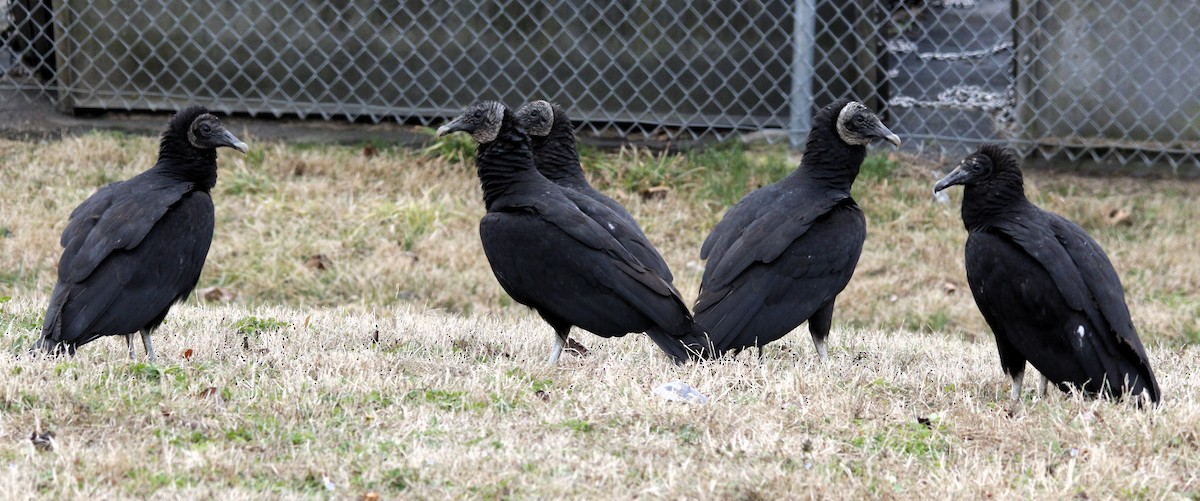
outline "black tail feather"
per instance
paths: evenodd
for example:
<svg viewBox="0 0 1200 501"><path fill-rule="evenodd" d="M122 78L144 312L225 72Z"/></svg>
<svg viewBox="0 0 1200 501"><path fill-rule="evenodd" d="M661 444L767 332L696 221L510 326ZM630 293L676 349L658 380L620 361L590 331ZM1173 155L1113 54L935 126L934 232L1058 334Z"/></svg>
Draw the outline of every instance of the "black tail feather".
<svg viewBox="0 0 1200 501"><path fill-rule="evenodd" d="M649 330L645 333L677 364L682 364L691 361L709 360L715 358L716 353L711 340L705 331L698 324L690 323L681 334L675 334L667 330L657 327Z"/></svg>

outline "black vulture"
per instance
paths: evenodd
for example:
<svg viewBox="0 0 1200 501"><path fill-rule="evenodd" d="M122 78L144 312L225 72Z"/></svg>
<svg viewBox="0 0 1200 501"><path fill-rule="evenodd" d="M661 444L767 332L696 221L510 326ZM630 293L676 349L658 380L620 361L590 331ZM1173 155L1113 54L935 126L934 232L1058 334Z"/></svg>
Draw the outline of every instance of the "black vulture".
<svg viewBox="0 0 1200 501"><path fill-rule="evenodd" d="M209 192L217 178L216 148L224 146L247 152L247 146L224 128L216 117L197 105L178 112L170 121L161 138L157 163L150 169L130 179L102 187L74 210L60 240L64 250L58 265L58 279L50 300L37 348L54 353L74 353L77 348L102 336L125 335L131 358L135 357L133 333L140 332L149 361L155 360L150 333L161 324L171 306L187 297L198 281L213 236L214 209Z"/></svg>
<svg viewBox="0 0 1200 501"><path fill-rule="evenodd" d="M581 205L589 217L606 226L636 258L668 282L673 282L673 275L665 261L643 232L637 222L622 205L597 190L588 183L581 167L573 126L564 109L543 100L526 103L516 113L517 121L528 133L536 167L543 176L563 188L568 197L575 201L584 196L601 204L609 210L601 213L587 211L588 205Z"/></svg>
<svg viewBox="0 0 1200 501"><path fill-rule="evenodd" d="M631 254L608 229L585 214L578 206L591 200L574 201L536 170L526 131L516 123L514 114L501 103L486 101L467 108L464 113L436 131L439 136L458 131L469 133L477 142L476 167L481 183L486 213L480 223L480 235L485 255L500 285L515 301L535 309L554 329L557 335L549 362L556 363L573 325L603 337L622 336L630 332L644 332L677 363L711 355L711 346L675 288ZM604 206L591 201L597 211Z"/></svg>
<svg viewBox="0 0 1200 501"><path fill-rule="evenodd" d="M827 360L825 341L830 329L835 299L848 283L859 258L866 234L865 217L849 193L866 154L866 146L874 139L884 139L899 146L901 140L862 104L845 98L823 108L814 117L800 166L783 180L750 193L728 211L702 245L700 257L707 260L694 318L709 332L718 353L737 352L752 346L760 347L779 339L807 320L820 360Z"/></svg>
<svg viewBox="0 0 1200 501"><path fill-rule="evenodd" d="M1154 402L1160 401L1159 387L1130 316L1120 280L1102 248L1078 225L1056 214L1038 208L1025 197L1018 159L1014 151L997 144L986 144L964 159L953 171L934 185L935 193L953 185L964 185L962 216L968 235L965 252L966 275L975 300L996 339L1002 368L1013 379L1011 398L1017 400L1020 394L1027 360L1043 375L1041 390L1044 395L1047 379L1064 391L1075 387L1087 394L1140 395L1144 392Z"/></svg>

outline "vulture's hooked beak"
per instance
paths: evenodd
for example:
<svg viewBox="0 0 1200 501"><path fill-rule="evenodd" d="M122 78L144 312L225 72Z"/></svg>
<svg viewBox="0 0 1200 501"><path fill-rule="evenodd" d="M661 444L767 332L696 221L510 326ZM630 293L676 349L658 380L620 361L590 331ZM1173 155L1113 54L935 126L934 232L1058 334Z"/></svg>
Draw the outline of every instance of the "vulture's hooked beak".
<svg viewBox="0 0 1200 501"><path fill-rule="evenodd" d="M875 136L893 144L897 147L901 147L901 140L899 136L894 133L884 125L877 119L870 132Z"/></svg>
<svg viewBox="0 0 1200 501"><path fill-rule="evenodd" d="M459 116L448 123L442 126L437 129L435 137L441 137L454 132L461 131L466 131L467 128L464 120L462 116Z"/></svg>
<svg viewBox="0 0 1200 501"><path fill-rule="evenodd" d="M240 140L229 131L225 130L222 138L225 145L237 150L244 154L248 152L248 145Z"/></svg>
<svg viewBox="0 0 1200 501"><path fill-rule="evenodd" d="M964 184L969 176L968 171L963 168L963 164L961 162L956 168L937 182L934 187L934 193L939 192L951 186Z"/></svg>

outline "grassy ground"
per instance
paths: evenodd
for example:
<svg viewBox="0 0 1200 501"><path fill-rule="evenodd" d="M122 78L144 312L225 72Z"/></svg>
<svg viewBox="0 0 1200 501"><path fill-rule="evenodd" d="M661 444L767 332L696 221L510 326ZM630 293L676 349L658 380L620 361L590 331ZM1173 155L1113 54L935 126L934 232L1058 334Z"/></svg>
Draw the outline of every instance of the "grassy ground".
<svg viewBox="0 0 1200 501"><path fill-rule="evenodd" d="M945 205L928 196L938 165L880 156L870 158L854 190L869 219L869 235L856 276L838 303L829 366L818 366L803 330L768 349L763 364L740 360L673 368L642 335L607 341L581 333L592 353L545 366L552 331L502 293L482 258L476 227L482 208L467 149L453 140L420 153L374 145L355 147L255 144L250 155L222 152L215 241L200 286L224 292L177 307L156 336L160 364L129 363L121 339L98 340L73 359L47 360L22 354L36 337L60 250L56 242L71 209L104 183L128 177L153 164L154 139L96 133L46 144L0 143L0 493L37 492L47 497L260 497L263 491L278 497L623 497L774 498L790 494L817 497L1198 497L1200 387L1200 245L1190 226L1200 215L1197 183L1028 173L1027 190L1037 203L1079 222L1104 245L1125 283L1131 309L1164 390L1167 404L1151 411L1057 394L1009 406L993 343L966 289L961 254L966 235L958 215L959 189ZM779 152L726 147L680 157L634 150L584 153L595 183L630 208L668 260L686 297L695 297L701 269L696 250L724 209L748 190L778 178L796 165ZM655 385L682 379L712 398L707 406L669 403L651 394ZM639 194L652 187L668 188L649 198Z"/></svg>

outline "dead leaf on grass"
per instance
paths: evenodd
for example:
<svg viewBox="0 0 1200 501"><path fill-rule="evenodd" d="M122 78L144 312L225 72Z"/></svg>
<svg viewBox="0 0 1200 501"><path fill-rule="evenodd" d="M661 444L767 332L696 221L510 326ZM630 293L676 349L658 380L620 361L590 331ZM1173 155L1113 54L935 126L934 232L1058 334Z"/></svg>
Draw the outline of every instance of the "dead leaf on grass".
<svg viewBox="0 0 1200 501"><path fill-rule="evenodd" d="M223 288L214 286L202 289L198 291L201 298L207 302L229 302L236 298L236 293Z"/></svg>
<svg viewBox="0 0 1200 501"><path fill-rule="evenodd" d="M653 186L639 191L639 195L645 200L658 200L665 199L671 193L672 189L666 186Z"/></svg>
<svg viewBox="0 0 1200 501"><path fill-rule="evenodd" d="M476 356L488 358L512 358L512 354L497 344L470 338L460 338L452 341L452 346L458 351Z"/></svg>
<svg viewBox="0 0 1200 501"><path fill-rule="evenodd" d="M323 254L315 254L308 257L304 265L307 268L318 271L323 271L329 269L332 264L331 259L327 256Z"/></svg>
<svg viewBox="0 0 1200 501"><path fill-rule="evenodd" d="M30 439L35 448L42 451L52 451L55 447L54 432L49 430L41 431L35 429L32 433Z"/></svg>
<svg viewBox="0 0 1200 501"><path fill-rule="evenodd" d="M583 345L577 341L573 338L570 338L569 337L564 350L573 352L576 356L585 357L589 355L590 351Z"/></svg>
<svg viewBox="0 0 1200 501"><path fill-rule="evenodd" d="M304 176L307 172L308 168L308 164L302 160L294 160L292 163L292 175L298 177Z"/></svg>
<svg viewBox="0 0 1200 501"><path fill-rule="evenodd" d="M1132 225L1133 222L1131 218L1132 216L1131 211L1121 207L1109 209L1105 214L1105 218L1108 224L1113 226L1120 225Z"/></svg>

